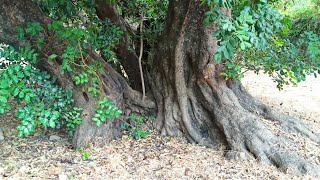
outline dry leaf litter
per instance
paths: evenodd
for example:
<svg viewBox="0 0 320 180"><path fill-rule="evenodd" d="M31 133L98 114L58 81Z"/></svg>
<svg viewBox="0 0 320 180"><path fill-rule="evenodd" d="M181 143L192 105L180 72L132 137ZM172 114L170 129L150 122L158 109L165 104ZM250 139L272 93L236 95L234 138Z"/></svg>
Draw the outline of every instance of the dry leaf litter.
<svg viewBox="0 0 320 180"><path fill-rule="evenodd" d="M80 150L74 150L68 140L66 135L62 133L52 132L46 135L37 134L28 138L18 138L15 128L17 121L13 113L8 113L0 117L0 126L5 137L5 141L0 141L0 179L57 179L61 180L72 179L193 179L315 179L308 176L297 176L279 171L276 167L263 165L253 159L246 161L227 160L224 156L224 146L219 150L210 149L194 144L190 144L183 138L160 137L155 131L145 139L134 140L130 137L126 136L103 147L90 147ZM296 87L286 87L283 92L277 90L274 83L265 75L257 75L249 73L243 81L244 85L253 95L267 104L291 115L301 118L304 122L319 132L320 128L320 79L310 78ZM262 119L269 129L278 135L283 136L291 140L290 146L286 146L287 150L298 153L313 163L320 165L320 146L298 134L286 134L277 123ZM50 136L60 137L54 141L50 140ZM90 154L86 159L82 157L84 153Z"/></svg>

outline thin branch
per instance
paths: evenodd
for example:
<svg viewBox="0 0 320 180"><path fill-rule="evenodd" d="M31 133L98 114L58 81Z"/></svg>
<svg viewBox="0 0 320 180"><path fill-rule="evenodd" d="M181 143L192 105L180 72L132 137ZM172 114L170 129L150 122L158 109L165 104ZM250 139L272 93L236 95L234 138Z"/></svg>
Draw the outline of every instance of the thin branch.
<svg viewBox="0 0 320 180"><path fill-rule="evenodd" d="M142 62L143 50L143 35L142 37L143 29L143 22L144 18L142 13L141 15L141 19L140 30L140 49L139 62L139 66L141 78L142 88L143 94L142 98L142 102L144 102L145 96L145 88L144 79L142 65L141 60Z"/></svg>

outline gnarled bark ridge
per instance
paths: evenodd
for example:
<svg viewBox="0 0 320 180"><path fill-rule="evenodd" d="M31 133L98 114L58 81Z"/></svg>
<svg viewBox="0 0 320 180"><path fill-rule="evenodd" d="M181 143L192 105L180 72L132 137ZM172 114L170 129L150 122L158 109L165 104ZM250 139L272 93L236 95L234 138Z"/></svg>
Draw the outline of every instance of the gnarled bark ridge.
<svg viewBox="0 0 320 180"><path fill-rule="evenodd" d="M309 163L297 155L283 152L278 146L284 144L287 140L273 134L261 121L258 113L265 118L280 122L286 130L293 130L301 133L320 144L320 138L297 120L271 109L252 97L237 80L225 80L221 75L222 66L215 63L211 57L217 51L217 40L211 35L215 28L214 24L208 27L203 24L205 9L198 0L187 0L185 1L171 1L168 14L167 25L161 37L157 49L158 54L155 58L155 68L152 75L154 79L153 90L158 108L158 113L155 126L163 135L176 136L186 136L189 140L206 146L213 147L222 144L228 147L227 157L243 159L249 155L253 155L263 163L273 164L284 170L292 168L301 173L310 173L318 176L320 172L319 167Z"/></svg>

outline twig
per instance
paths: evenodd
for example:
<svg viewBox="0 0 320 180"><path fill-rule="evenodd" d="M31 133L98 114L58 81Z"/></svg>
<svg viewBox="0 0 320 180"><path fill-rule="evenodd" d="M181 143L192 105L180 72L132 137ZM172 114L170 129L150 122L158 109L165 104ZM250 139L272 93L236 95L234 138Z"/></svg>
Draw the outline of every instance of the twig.
<svg viewBox="0 0 320 180"><path fill-rule="evenodd" d="M141 60L142 62L143 50L143 39L142 35L143 31L143 23L144 19L143 14L141 14L141 18L140 31L140 49L139 62L139 66L141 78L142 88L143 94L142 98L142 102L144 102L145 96L145 88L144 79L142 65Z"/></svg>

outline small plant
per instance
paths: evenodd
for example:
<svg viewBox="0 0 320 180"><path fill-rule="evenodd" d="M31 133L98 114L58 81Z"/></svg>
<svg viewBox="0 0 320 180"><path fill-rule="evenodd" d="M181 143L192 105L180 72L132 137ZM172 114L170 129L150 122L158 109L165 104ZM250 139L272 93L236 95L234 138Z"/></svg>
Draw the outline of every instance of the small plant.
<svg viewBox="0 0 320 180"><path fill-rule="evenodd" d="M120 116L123 114L121 110L116 106L111 103L107 98L102 99L104 100L98 101L98 106L95 110L96 113L92 119L99 127L103 122L107 122L105 121L110 120L112 121L115 117L116 118L124 123L121 124L121 128L128 131L130 136L131 136L135 139L144 138L150 133L149 127L148 129L146 125L145 127L145 117L143 116L138 116L134 114L131 114L128 119L128 122L123 120ZM150 117L149 120L152 120L153 117Z"/></svg>
<svg viewBox="0 0 320 180"><path fill-rule="evenodd" d="M74 107L70 110L70 111L63 114L62 117L65 121L66 123L66 127L68 131L69 135L73 135L73 133L77 125L80 125L82 123L81 112L83 110L82 108Z"/></svg>
<svg viewBox="0 0 320 180"><path fill-rule="evenodd" d="M82 160L86 160L90 158L91 157L91 153L88 151L84 151L86 152L83 152L81 156Z"/></svg>
<svg viewBox="0 0 320 180"><path fill-rule="evenodd" d="M78 149L77 147L77 151L81 153L81 159L83 160L87 160L91 157L91 153L89 151L85 151L83 147L79 147Z"/></svg>
<svg viewBox="0 0 320 180"><path fill-rule="evenodd" d="M137 139L141 138L145 138L149 133L150 135L150 129L146 126L145 121L145 120L144 116L138 116L134 114L131 114L129 117L129 121L127 122L123 122L121 126L121 128L126 129L129 133L130 136L137 140Z"/></svg>
<svg viewBox="0 0 320 180"><path fill-rule="evenodd" d="M98 126L100 126L102 122L106 122L107 119L113 120L111 119L115 118L119 118L119 117L122 113L122 112L118 107L114 105L106 98L105 98L102 100L98 101L98 106L95 110L96 113L92 119L97 125Z"/></svg>

